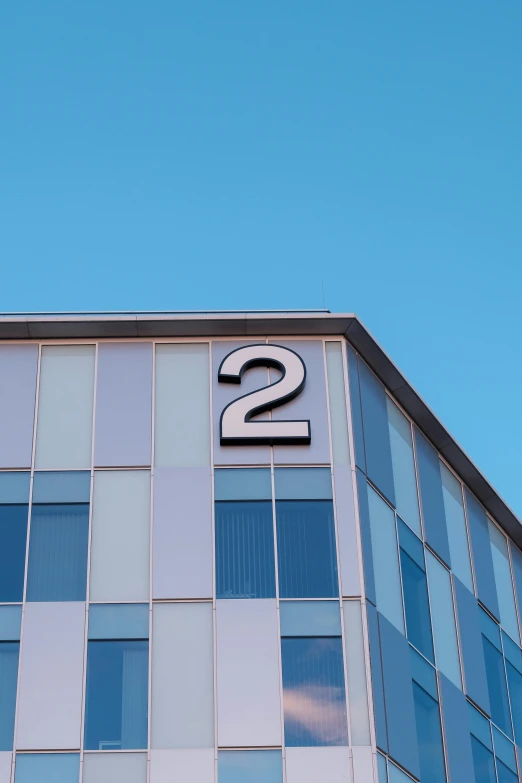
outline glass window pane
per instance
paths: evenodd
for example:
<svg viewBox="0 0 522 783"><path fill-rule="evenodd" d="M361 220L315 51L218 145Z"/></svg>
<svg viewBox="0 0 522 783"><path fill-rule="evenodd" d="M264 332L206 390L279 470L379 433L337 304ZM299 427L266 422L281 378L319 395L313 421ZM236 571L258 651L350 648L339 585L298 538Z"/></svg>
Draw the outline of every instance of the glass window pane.
<svg viewBox="0 0 522 783"><path fill-rule="evenodd" d="M356 462L357 466L366 472L366 463L362 419L361 401L357 355L349 344L347 347L348 367L350 402L353 434Z"/></svg>
<svg viewBox="0 0 522 783"><path fill-rule="evenodd" d="M85 753L83 761L83 772L82 783L147 783L147 753L95 753Z"/></svg>
<svg viewBox="0 0 522 783"><path fill-rule="evenodd" d="M404 628L400 576L394 513L378 494L368 484L368 499L375 585L378 610L404 634Z"/></svg>
<svg viewBox="0 0 522 783"><path fill-rule="evenodd" d="M435 653L437 666L457 687L462 688L457 639L450 575L444 567L430 552L426 551L426 560L431 608Z"/></svg>
<svg viewBox="0 0 522 783"><path fill-rule="evenodd" d="M386 758L379 753L377 755L378 777L378 783L388 783L387 766L386 762Z"/></svg>
<svg viewBox="0 0 522 783"><path fill-rule="evenodd" d="M498 783L516 783L519 779L516 773L512 771L506 766L501 762L497 759L497 775Z"/></svg>
<svg viewBox="0 0 522 783"><path fill-rule="evenodd" d="M408 776L401 770L392 763L390 761L388 768L389 783L411 783L412 779Z"/></svg>
<svg viewBox="0 0 522 783"><path fill-rule="evenodd" d="M493 722L508 736L512 736L507 693L506 679L504 667L504 660L502 655L490 641L483 635L482 637L488 687L491 709L491 717Z"/></svg>
<svg viewBox="0 0 522 783"><path fill-rule="evenodd" d="M86 596L88 535L89 529L89 504L72 504L48 505L32 505L27 588L27 601L84 601Z"/></svg>
<svg viewBox="0 0 522 783"><path fill-rule="evenodd" d="M410 646L410 658L412 679L419 685L434 699L438 702L438 696L435 669L414 649Z"/></svg>
<svg viewBox="0 0 522 783"><path fill-rule="evenodd" d="M516 772L516 762L514 745L493 725L492 729L495 755L498 761L500 759L507 767Z"/></svg>
<svg viewBox="0 0 522 783"><path fill-rule="evenodd" d="M472 704L468 702L468 716L470 729L470 733L486 747L491 750L493 749L491 735L491 725L488 719L483 716Z"/></svg>
<svg viewBox="0 0 522 783"><path fill-rule="evenodd" d="M22 605L16 606L0 606L0 641L20 641L22 610Z"/></svg>
<svg viewBox="0 0 522 783"><path fill-rule="evenodd" d="M337 341L326 341L326 359L328 379L328 391L333 457L334 465L350 465L350 459L347 415L342 347L342 343Z"/></svg>
<svg viewBox="0 0 522 783"><path fill-rule="evenodd" d="M13 603L22 601L24 580L28 513L28 505L0 505L0 602Z"/></svg>
<svg viewBox="0 0 522 783"><path fill-rule="evenodd" d="M88 635L89 639L149 639L149 604L91 604L89 610L89 622Z"/></svg>
<svg viewBox="0 0 522 783"><path fill-rule="evenodd" d="M91 345L70 345L43 346L41 358L35 465L37 469L85 469L91 466L95 357L95 347Z"/></svg>
<svg viewBox="0 0 522 783"><path fill-rule="evenodd" d="M364 362L359 361L359 370L364 434L367 469L367 474L370 479L390 502L395 506L394 478L393 473L389 429L388 425L387 398L384 388Z"/></svg>
<svg viewBox="0 0 522 783"><path fill-rule="evenodd" d="M484 508L468 490L465 491L470 538L473 557L478 598L496 618L499 618L499 610L496 589L487 517Z"/></svg>
<svg viewBox="0 0 522 783"><path fill-rule="evenodd" d="M19 642L0 642L0 751L8 751L13 749L13 740L18 671L19 651Z"/></svg>
<svg viewBox="0 0 522 783"><path fill-rule="evenodd" d="M516 642L520 644L520 639L516 614L513 586L506 537L489 519L488 524L496 586L499 605L501 625Z"/></svg>
<svg viewBox="0 0 522 783"><path fill-rule="evenodd" d="M348 745L343 659L341 638L282 638L283 697L284 709L285 744L289 747Z"/></svg>
<svg viewBox="0 0 522 783"><path fill-rule="evenodd" d="M447 565L451 564L445 514L439 456L429 441L415 427L415 437L420 489L424 524L425 538L428 543Z"/></svg>
<svg viewBox="0 0 522 783"><path fill-rule="evenodd" d="M280 606L280 620L281 636L341 636L341 626L340 607L338 601L281 601Z"/></svg>
<svg viewBox="0 0 522 783"><path fill-rule="evenodd" d="M423 569L401 548L401 563L407 632L408 640L427 658L433 662L433 649L427 586L426 575Z"/></svg>
<svg viewBox="0 0 522 783"><path fill-rule="evenodd" d="M280 750L262 750L260 751L219 751L218 758L218 783L282 783L283 778L282 771L282 755Z"/></svg>
<svg viewBox="0 0 522 783"><path fill-rule="evenodd" d="M274 477L275 481L275 500L332 500L332 483L331 472L329 468L276 468Z"/></svg>
<svg viewBox="0 0 522 783"><path fill-rule="evenodd" d="M463 504L462 489L460 482L442 462L439 463L442 485L443 499L450 552L452 569L455 574L468 589L473 592L469 550Z"/></svg>
<svg viewBox="0 0 522 783"><path fill-rule="evenodd" d="M471 738L473 761L475 776L475 783L496 783L495 769L493 755L488 749L473 736Z"/></svg>
<svg viewBox="0 0 522 783"><path fill-rule="evenodd" d="M187 467L207 466L210 462L210 420L209 347L207 343L196 343L192 344L162 344L156 346L155 377L155 465L163 467Z"/></svg>
<svg viewBox="0 0 522 783"><path fill-rule="evenodd" d="M35 754L16 754L15 783L78 783L80 768L80 754L66 753L57 753L43 754L37 753Z"/></svg>
<svg viewBox="0 0 522 783"><path fill-rule="evenodd" d="M54 471L52 472L38 472L34 473L33 493L32 502L40 504L51 503L90 503L90 491L91 475L89 471Z"/></svg>
<svg viewBox="0 0 522 783"><path fill-rule="evenodd" d="M343 605L345 633L347 671L351 733L351 741L353 746L370 745L370 737L366 666L364 649L361 605L360 601L345 601Z"/></svg>
<svg viewBox="0 0 522 783"><path fill-rule="evenodd" d="M387 405L389 430L397 514L420 536L421 531L416 479L413 452L411 426L409 421L391 399L387 396Z"/></svg>
<svg viewBox="0 0 522 783"><path fill-rule="evenodd" d="M148 641L89 641L88 646L85 727L85 748L89 750L103 750L138 749L147 748L148 677Z"/></svg>
<svg viewBox="0 0 522 783"><path fill-rule="evenodd" d="M281 598L321 598L336 597L338 593L338 583L335 532L332 501L324 500L306 501L276 501L276 508L279 586L279 590Z"/></svg>
<svg viewBox="0 0 522 783"><path fill-rule="evenodd" d="M28 504L29 500L30 482L30 472L6 471L0 473L0 504Z"/></svg>
<svg viewBox="0 0 522 783"><path fill-rule="evenodd" d="M414 701L421 774L422 783L442 783L446 780L443 755L441 730L438 703L414 681L413 686Z"/></svg>
<svg viewBox="0 0 522 783"><path fill-rule="evenodd" d="M234 469L216 469L214 475L215 501L271 500L272 496L270 469L250 469L236 468Z"/></svg>
<svg viewBox="0 0 522 783"><path fill-rule="evenodd" d="M253 501L225 502L215 503L215 546L216 568L216 594L218 598L264 598L275 597L275 561L272 504L268 501Z"/></svg>
<svg viewBox="0 0 522 783"><path fill-rule="evenodd" d="M506 666L510 700L512 714L516 741L518 745L522 745L522 675L512 664L507 661Z"/></svg>

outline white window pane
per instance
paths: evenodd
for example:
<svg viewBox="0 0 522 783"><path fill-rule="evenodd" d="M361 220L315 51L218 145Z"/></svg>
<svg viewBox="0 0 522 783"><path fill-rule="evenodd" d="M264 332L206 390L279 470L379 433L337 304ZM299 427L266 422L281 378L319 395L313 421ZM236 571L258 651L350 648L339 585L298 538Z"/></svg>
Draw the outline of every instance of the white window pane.
<svg viewBox="0 0 522 783"><path fill-rule="evenodd" d="M450 575L447 569L426 549L426 562L430 599L436 662L437 666L457 687L462 688L456 629Z"/></svg>
<svg viewBox="0 0 522 783"><path fill-rule="evenodd" d="M397 514L420 536L420 521L413 452L411 428L409 421L389 397L386 397L388 420Z"/></svg>
<svg viewBox="0 0 522 783"><path fill-rule="evenodd" d="M37 469L72 469L91 468L92 426L94 390L95 346L83 345L67 345L65 346L43 346L41 360L38 414L35 465Z"/></svg>
<svg viewBox="0 0 522 783"><path fill-rule="evenodd" d="M370 736L366 671L364 650L361 605L360 601L345 601L343 605L345 629L349 707L352 745L359 746L369 745L371 741Z"/></svg>
<svg viewBox="0 0 522 783"><path fill-rule="evenodd" d="M489 532L497 593L499 604L501 625L516 642L520 642L516 613L514 595L506 539L500 530L488 519Z"/></svg>
<svg viewBox="0 0 522 783"><path fill-rule="evenodd" d="M147 755L143 753L101 753L93 754L85 753L83 765L83 783L115 783L119 781L126 783L146 783L147 777Z"/></svg>
<svg viewBox="0 0 522 783"><path fill-rule="evenodd" d="M463 505L461 484L458 480L444 464L440 461L440 468L442 483L444 505L452 568L455 574L472 593L473 591L469 551Z"/></svg>
<svg viewBox="0 0 522 783"><path fill-rule="evenodd" d="M210 391L209 368L209 348L207 343L193 344L162 344L156 346L155 387L155 465L163 467L188 467L207 466L210 461L210 426L209 401Z"/></svg>
<svg viewBox="0 0 522 783"><path fill-rule="evenodd" d="M328 341L326 345L326 357L328 380L328 395L330 411L332 445L333 455L333 461L335 465L348 465L350 461L347 417L342 348L341 342Z"/></svg>
<svg viewBox="0 0 522 783"><path fill-rule="evenodd" d="M199 748L212 747L214 743L213 666L213 611L211 603L166 603L154 605L153 615L152 666L152 747L157 748Z"/></svg>
<svg viewBox="0 0 522 783"><path fill-rule="evenodd" d="M95 471L92 520L90 598L94 601L147 601L149 597L150 501L150 471L140 470Z"/></svg>
<svg viewBox="0 0 522 783"><path fill-rule="evenodd" d="M382 614L399 630L404 634L404 623L399 564L394 512L372 488L368 485L368 496L373 562L377 607Z"/></svg>

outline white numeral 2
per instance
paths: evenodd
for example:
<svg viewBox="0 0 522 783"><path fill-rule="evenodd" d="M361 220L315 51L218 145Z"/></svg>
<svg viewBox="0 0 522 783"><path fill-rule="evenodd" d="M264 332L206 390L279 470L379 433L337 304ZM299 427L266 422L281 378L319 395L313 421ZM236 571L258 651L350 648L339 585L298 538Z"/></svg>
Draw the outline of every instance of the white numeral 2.
<svg viewBox="0 0 522 783"><path fill-rule="evenodd" d="M220 421L220 445L296 444L309 444L311 440L310 422L306 420L290 421L250 421L254 416L282 405L299 395L304 388L306 380L306 368L300 356L290 349L276 345L261 344L242 347L233 351L225 357L219 368L218 382L240 384L244 374L249 368L257 366L274 367L281 371L282 377L274 383L236 399L223 409Z"/></svg>

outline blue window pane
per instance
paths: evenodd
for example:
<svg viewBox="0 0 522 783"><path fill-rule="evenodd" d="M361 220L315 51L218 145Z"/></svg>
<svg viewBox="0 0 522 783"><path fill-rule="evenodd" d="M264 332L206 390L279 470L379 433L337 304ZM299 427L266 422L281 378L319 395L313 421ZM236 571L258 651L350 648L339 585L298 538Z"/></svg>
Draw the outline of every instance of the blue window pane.
<svg viewBox="0 0 522 783"><path fill-rule="evenodd" d="M332 476L329 468L276 468L274 476L275 490L275 500L332 500Z"/></svg>
<svg viewBox="0 0 522 783"><path fill-rule="evenodd" d="M475 777L475 783L496 783L495 768L493 754L473 736L471 737L473 761Z"/></svg>
<svg viewBox="0 0 522 783"><path fill-rule="evenodd" d="M503 533L488 519L488 525L491 544L492 559L499 606L501 624L513 639L519 644L520 641L515 605L515 601L509 559L507 540Z"/></svg>
<svg viewBox="0 0 522 783"><path fill-rule="evenodd" d="M357 355L350 346L347 347L348 361L348 366L350 393L353 434L355 449L356 465L366 473L366 463L363 432L362 421L361 398L360 391L358 365Z"/></svg>
<svg viewBox="0 0 522 783"><path fill-rule="evenodd" d="M218 783L282 783L283 778L282 771L282 754L280 750L262 750L260 751L220 751L218 755Z"/></svg>
<svg viewBox="0 0 522 783"><path fill-rule="evenodd" d="M408 638L415 647L430 661L434 660L428 597L426 574L401 547L401 562L407 633Z"/></svg>
<svg viewBox="0 0 522 783"><path fill-rule="evenodd" d="M413 688L417 734L421 772L421 780L425 783L442 783L446 780L442 744L442 739L438 703L414 681Z"/></svg>
<svg viewBox="0 0 522 783"><path fill-rule="evenodd" d="M89 518L89 504L71 504L49 505L45 504L32 506L27 592L27 601L83 601L86 597L87 561Z"/></svg>
<svg viewBox="0 0 522 783"><path fill-rule="evenodd" d="M487 517L484 509L472 494L466 490L466 502L470 534L477 586L477 594L479 599L490 611L495 617L499 619L499 610L496 589Z"/></svg>
<svg viewBox="0 0 522 783"><path fill-rule="evenodd" d="M339 602L335 601L280 601L280 620L281 636L288 637L293 636L306 637L319 636L341 636L341 619Z"/></svg>
<svg viewBox="0 0 522 783"><path fill-rule="evenodd" d="M497 761L499 760L511 770L516 772L516 762L514 745L497 728L493 726L492 732L493 734L494 750Z"/></svg>
<svg viewBox="0 0 522 783"><path fill-rule="evenodd" d="M510 662L506 661L506 667L509 690L510 701L514 727L515 738L518 745L522 745L522 675Z"/></svg>
<svg viewBox="0 0 522 783"><path fill-rule="evenodd" d="M460 482L441 461L439 464L442 483L443 498L449 544L452 570L468 589L473 593L473 586L471 572L470 559L463 503L462 487Z"/></svg>
<svg viewBox="0 0 522 783"><path fill-rule="evenodd" d="M325 746L347 745L347 724L342 643L338 638L282 638L283 697L284 709L285 742L288 747Z"/></svg>
<svg viewBox="0 0 522 783"><path fill-rule="evenodd" d="M367 493L373 563L377 608L398 630L404 633L404 623L398 549L394 511L368 484Z"/></svg>
<svg viewBox="0 0 522 783"><path fill-rule="evenodd" d="M395 506L395 497L390 438L388 423L387 396L383 386L369 369L364 362L360 361L359 366L364 435L367 470L367 475L389 501Z"/></svg>
<svg viewBox="0 0 522 783"><path fill-rule="evenodd" d="M19 647L19 642L0 642L0 751L8 751L13 749L13 740L18 671Z"/></svg>
<svg viewBox="0 0 522 783"><path fill-rule="evenodd" d="M386 758L379 753L377 755L378 777L378 783L388 783L387 769Z"/></svg>
<svg viewBox="0 0 522 783"><path fill-rule="evenodd" d="M516 773L512 771L500 761L499 761L497 757L497 773L498 783L516 783L519 779Z"/></svg>
<svg viewBox="0 0 522 783"><path fill-rule="evenodd" d="M28 504L30 491L30 472L5 471L0 473L0 504Z"/></svg>
<svg viewBox="0 0 522 783"><path fill-rule="evenodd" d="M215 501L271 500L272 493L270 469L251 469L247 468L241 469L231 468L233 469L216 469L214 477Z"/></svg>
<svg viewBox="0 0 522 783"><path fill-rule="evenodd" d="M437 666L457 687L461 688L461 675L459 661L459 657L450 572L427 550L426 555L426 561L431 603L431 609L436 660Z"/></svg>
<svg viewBox="0 0 522 783"><path fill-rule="evenodd" d="M470 733L492 752L493 748L491 736L491 725L488 719L483 716L472 704L467 702Z"/></svg>
<svg viewBox="0 0 522 783"><path fill-rule="evenodd" d="M434 699L438 702L438 697L435 670L428 662L410 646L410 658L412 679L419 685Z"/></svg>
<svg viewBox="0 0 522 783"><path fill-rule="evenodd" d="M16 754L15 783L78 783L80 768L80 754L66 753L60 754L56 753L46 754Z"/></svg>
<svg viewBox="0 0 522 783"><path fill-rule="evenodd" d="M91 476L89 471L54 471L52 472L35 472L33 488L33 504L42 504L89 503L90 495Z"/></svg>
<svg viewBox="0 0 522 783"><path fill-rule="evenodd" d="M414 461L411 427L410 423L391 399L387 396L387 405L392 461L397 513L417 534L421 536L421 529Z"/></svg>
<svg viewBox="0 0 522 783"><path fill-rule="evenodd" d="M218 598L266 598L275 597L275 564L272 504L268 501L243 501L239 502L216 502L215 507L216 593Z"/></svg>
<svg viewBox="0 0 522 783"><path fill-rule="evenodd" d="M93 750L143 749L147 747L148 678L148 641L89 641L88 647L85 732L85 749Z"/></svg>
<svg viewBox="0 0 522 783"><path fill-rule="evenodd" d="M88 636L89 640L140 639L149 639L149 604L91 604L89 610L89 621Z"/></svg>
<svg viewBox="0 0 522 783"><path fill-rule="evenodd" d="M22 601L23 593L28 513L28 505L0 505L0 602L10 603Z"/></svg>
<svg viewBox="0 0 522 783"><path fill-rule="evenodd" d="M418 470L426 541L442 559L446 564L451 565L450 552L446 524L445 511L440 468L440 462L437 452L421 433L415 428L415 439L417 450Z"/></svg>
<svg viewBox="0 0 522 783"><path fill-rule="evenodd" d="M336 597L338 593L337 565L333 505L331 501L276 501L276 512L279 578L279 589L281 598L307 598Z"/></svg>
<svg viewBox="0 0 522 783"><path fill-rule="evenodd" d="M491 708L491 717L493 722L507 735L512 736L509 712L506 681L503 656L489 640L483 635L483 645L489 696Z"/></svg>
<svg viewBox="0 0 522 783"><path fill-rule="evenodd" d="M0 606L0 641L20 641L22 610L22 605L16 606Z"/></svg>

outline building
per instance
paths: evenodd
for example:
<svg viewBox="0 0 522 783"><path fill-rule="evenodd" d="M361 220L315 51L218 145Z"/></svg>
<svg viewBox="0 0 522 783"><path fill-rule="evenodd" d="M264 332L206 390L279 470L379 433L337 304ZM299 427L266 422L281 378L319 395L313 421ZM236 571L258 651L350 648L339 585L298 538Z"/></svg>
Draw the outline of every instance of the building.
<svg viewBox="0 0 522 783"><path fill-rule="evenodd" d="M0 318L0 783L410 783L514 783L517 779L517 742L522 744L522 529L519 522L355 317L318 312L7 315Z"/></svg>

